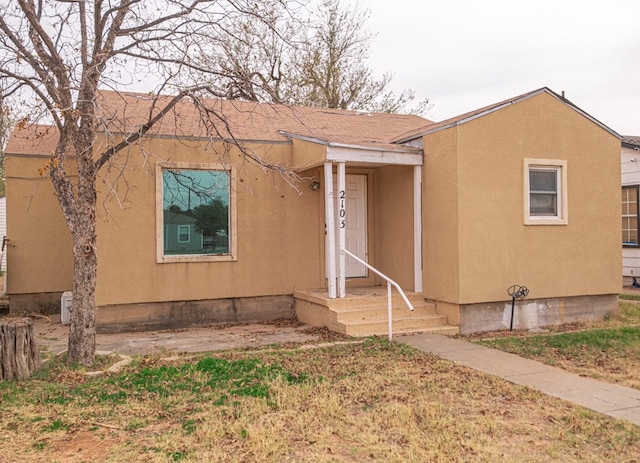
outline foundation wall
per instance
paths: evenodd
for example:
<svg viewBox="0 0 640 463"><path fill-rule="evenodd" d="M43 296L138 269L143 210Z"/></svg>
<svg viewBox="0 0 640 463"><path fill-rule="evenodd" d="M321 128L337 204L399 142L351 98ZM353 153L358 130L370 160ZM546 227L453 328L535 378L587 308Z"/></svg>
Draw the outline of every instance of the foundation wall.
<svg viewBox="0 0 640 463"><path fill-rule="evenodd" d="M513 313L513 329L532 329L578 321L596 320L618 310L618 299L617 294L604 295L567 297L516 301ZM460 334L469 334L481 332L510 329L512 301L501 301L492 303L468 304L460 306Z"/></svg>
<svg viewBox="0 0 640 463"><path fill-rule="evenodd" d="M180 329L193 327L262 322L295 318L293 297L288 295L272 296L191 301L111 305L98 307L96 315L96 331L102 333L151 330L156 329Z"/></svg>
<svg viewBox="0 0 640 463"><path fill-rule="evenodd" d="M49 292L45 293L37 293L17 294L11 295L9 305L9 313L13 315L26 315L35 313L51 315L60 313L62 292Z"/></svg>

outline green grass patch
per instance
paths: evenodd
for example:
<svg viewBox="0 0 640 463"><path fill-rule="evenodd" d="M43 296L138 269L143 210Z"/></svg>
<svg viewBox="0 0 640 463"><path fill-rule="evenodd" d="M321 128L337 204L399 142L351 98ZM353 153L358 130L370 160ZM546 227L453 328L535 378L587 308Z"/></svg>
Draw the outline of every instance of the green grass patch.
<svg viewBox="0 0 640 463"><path fill-rule="evenodd" d="M550 335L542 335L514 338L507 338L479 341L479 344L527 356L540 356L550 349L553 349L555 353L567 357L582 357L586 355L600 355L603 351L610 355L627 355L631 352L637 352L640 347L640 327L625 327L616 329L600 329Z"/></svg>
<svg viewBox="0 0 640 463"><path fill-rule="evenodd" d="M48 425L43 427L43 431L48 432L52 432L60 430L65 430L65 431L69 429L69 427L62 422L64 421L57 419L59 420L55 420Z"/></svg>
<svg viewBox="0 0 640 463"><path fill-rule="evenodd" d="M622 293L618 295L620 300L625 300L640 301L640 295L632 294L624 294Z"/></svg>
<svg viewBox="0 0 640 463"><path fill-rule="evenodd" d="M193 395L220 405L227 405L232 397L250 397L262 399L268 399L270 392L269 383L278 378L291 385L303 384L311 380L308 375L290 372L275 364L267 364L260 360L251 358L234 360L206 357L195 363L185 363L177 365L133 366L121 375L89 379L71 369L64 371L63 364L54 364L40 371L35 381L41 384L36 394L30 395L30 399L37 404L62 405L78 404L88 406L100 404L122 405L132 398L152 398L166 402L168 407L175 396ZM10 401L17 401L23 394L27 395L27 391L21 391L21 387L12 383L0 383L0 397L5 397ZM70 379L75 383L71 386L64 380L50 380L54 378Z"/></svg>
<svg viewBox="0 0 640 463"><path fill-rule="evenodd" d="M48 443L43 441L37 441L33 443L32 446L35 450L43 450L48 447Z"/></svg>
<svg viewBox="0 0 640 463"><path fill-rule="evenodd" d="M303 375L298 375L285 371L279 365L268 365L257 359L243 359L232 361L218 358L206 357L194 364L171 366L147 367L107 381L114 389L109 392L102 392L97 396L102 400L125 400L127 395L155 395L161 398L168 398L177 393L192 393L206 396L209 395L209 399L221 403L226 403L229 396L267 398L269 394L268 383L277 377L281 377L289 384L305 383L309 379Z"/></svg>
<svg viewBox="0 0 640 463"><path fill-rule="evenodd" d="M640 389L640 327L637 323L638 308L624 309L605 322L610 328L598 328L555 334L511 337L477 341L479 344L509 352L568 370L574 373L604 381L618 384L633 388ZM632 302L625 305L638 305ZM628 326L624 325L626 319ZM628 324L631 319L632 326Z"/></svg>

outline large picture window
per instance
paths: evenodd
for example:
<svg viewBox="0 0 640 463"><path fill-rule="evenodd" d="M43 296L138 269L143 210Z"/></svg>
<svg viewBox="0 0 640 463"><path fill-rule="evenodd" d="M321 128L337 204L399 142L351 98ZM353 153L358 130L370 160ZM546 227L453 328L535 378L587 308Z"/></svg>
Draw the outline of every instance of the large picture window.
<svg viewBox="0 0 640 463"><path fill-rule="evenodd" d="M624 246L639 246L638 238L639 234L638 211L639 188L636 184L635 186L622 186L622 242Z"/></svg>
<svg viewBox="0 0 640 463"><path fill-rule="evenodd" d="M563 225L567 223L567 200L566 161L530 159L525 159L524 180L525 187L524 196L525 200L524 215L524 222L528 225Z"/></svg>
<svg viewBox="0 0 640 463"><path fill-rule="evenodd" d="M233 260L234 239L232 202L232 171L218 166L195 164L178 163L159 166L157 173L157 185L159 192L159 208L161 212L158 216L158 229L162 234L157 241L163 245L158 251L159 262L181 261Z"/></svg>

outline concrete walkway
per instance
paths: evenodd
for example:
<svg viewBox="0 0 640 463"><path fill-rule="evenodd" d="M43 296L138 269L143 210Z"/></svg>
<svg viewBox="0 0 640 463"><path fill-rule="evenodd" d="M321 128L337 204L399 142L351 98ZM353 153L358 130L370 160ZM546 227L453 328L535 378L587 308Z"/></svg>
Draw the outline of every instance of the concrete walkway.
<svg viewBox="0 0 640 463"><path fill-rule="evenodd" d="M566 400L597 412L617 418L622 418L640 426L640 390L603 382L573 374L560 369L514 355L475 344L467 341L434 334L417 334L394 337L396 341L408 344L422 351L432 353L438 356L486 373L504 378L512 383L529 386L551 396Z"/></svg>

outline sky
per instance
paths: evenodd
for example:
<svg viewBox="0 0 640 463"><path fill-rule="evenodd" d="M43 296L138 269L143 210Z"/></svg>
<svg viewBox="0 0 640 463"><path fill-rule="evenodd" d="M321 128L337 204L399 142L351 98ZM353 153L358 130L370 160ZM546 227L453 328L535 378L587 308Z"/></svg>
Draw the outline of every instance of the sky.
<svg viewBox="0 0 640 463"><path fill-rule="evenodd" d="M397 92L410 88L416 92L416 100L427 98L435 105L425 117L438 121L546 86L560 95L564 90L566 98L593 117L622 135L640 135L640 1L636 0L384 0L359 0L357 4L371 13L366 26L371 32L377 33L371 45L369 65L377 75L389 72L394 76L390 88Z"/></svg>

